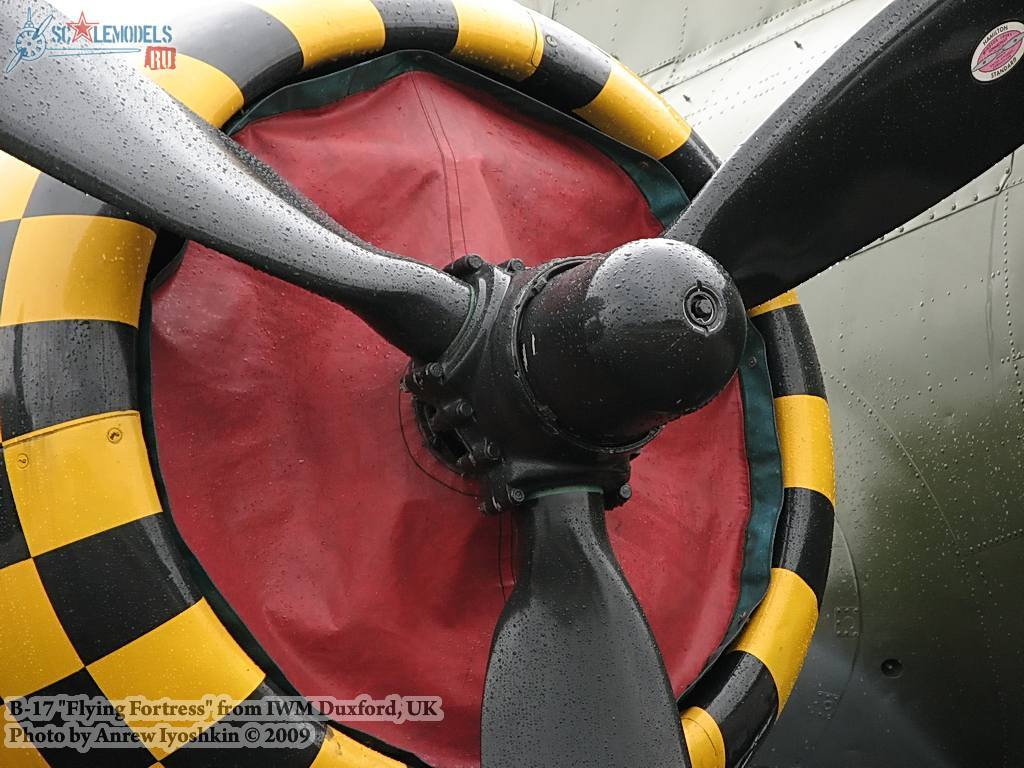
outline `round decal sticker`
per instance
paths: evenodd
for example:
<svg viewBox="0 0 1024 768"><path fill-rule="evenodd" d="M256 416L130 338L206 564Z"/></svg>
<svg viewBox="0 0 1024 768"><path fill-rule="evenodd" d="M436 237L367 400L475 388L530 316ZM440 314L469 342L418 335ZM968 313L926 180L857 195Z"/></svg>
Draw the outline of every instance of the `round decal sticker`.
<svg viewBox="0 0 1024 768"><path fill-rule="evenodd" d="M981 42L976 49L972 62L972 75L981 82L991 82L1004 76L1018 64L1024 56L1024 22L1008 22L991 31Z"/></svg>

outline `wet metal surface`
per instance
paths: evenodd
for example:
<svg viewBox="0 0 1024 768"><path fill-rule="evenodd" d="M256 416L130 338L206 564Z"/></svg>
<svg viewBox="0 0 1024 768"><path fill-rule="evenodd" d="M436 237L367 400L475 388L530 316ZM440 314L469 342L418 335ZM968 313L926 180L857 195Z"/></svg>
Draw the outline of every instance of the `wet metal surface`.
<svg viewBox="0 0 1024 768"><path fill-rule="evenodd" d="M1019 583L1024 541L1024 382L1018 323L1024 285L1019 264L1024 257L1024 186L1019 186L868 252L811 282L801 292L824 367L836 435L838 488L836 549L824 608L809 659L788 709L752 765L761 768L800 766L856 768L914 765L967 767L1016 766L1016 730L1024 715L1018 688L1024 674Z"/></svg>

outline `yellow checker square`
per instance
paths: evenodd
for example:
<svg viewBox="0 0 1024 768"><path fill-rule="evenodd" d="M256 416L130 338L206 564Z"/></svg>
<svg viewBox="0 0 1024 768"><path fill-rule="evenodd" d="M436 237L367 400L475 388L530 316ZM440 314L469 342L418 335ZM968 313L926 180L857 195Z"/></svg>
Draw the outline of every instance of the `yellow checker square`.
<svg viewBox="0 0 1024 768"><path fill-rule="evenodd" d="M174 69L158 70L146 69L142 72L168 93L212 125L219 127L242 108L244 101L243 93L230 77L211 65L178 52Z"/></svg>
<svg viewBox="0 0 1024 768"><path fill-rule="evenodd" d="M686 121L674 111L660 95L652 90L632 72L617 61L613 61L609 79L596 98L587 105L574 111L591 125L623 143L656 159L663 158L679 148L691 137L692 130Z"/></svg>
<svg viewBox="0 0 1024 768"><path fill-rule="evenodd" d="M812 395L789 395L776 398L774 403L782 464L783 481L785 488L805 488L817 491L835 503L834 453L828 405L823 398Z"/></svg>
<svg viewBox="0 0 1024 768"><path fill-rule="evenodd" d="M328 726L327 735L316 758L310 768L402 768L403 764L378 753L347 736Z"/></svg>
<svg viewBox="0 0 1024 768"><path fill-rule="evenodd" d="M124 411L76 420L28 434L5 442L3 448L15 504L30 553L36 555L162 511L153 481L138 411Z"/></svg>
<svg viewBox="0 0 1024 768"><path fill-rule="evenodd" d="M383 20L371 0L307 0L299 4L293 0L254 0L256 5L283 23L294 35L302 50L305 69L334 59L370 53L384 48L386 34Z"/></svg>
<svg viewBox="0 0 1024 768"><path fill-rule="evenodd" d="M112 700L123 700L135 695L155 702L164 699L182 702L197 702L208 696L226 698L225 707L229 709L252 693L264 679L264 674L228 633L205 600L202 600L148 633L88 666L88 670L105 695ZM126 711L124 720L137 732L152 728L162 721L151 714L132 715ZM175 741L162 741L158 738L147 745L154 757L163 758L182 745ZM201 716L194 720L176 719L175 726L204 730L216 721Z"/></svg>
<svg viewBox="0 0 1024 768"><path fill-rule="evenodd" d="M0 179L4 180L0 188L0 222L13 220L21 218L26 208L37 179L39 175L39 171L18 159L10 155L0 152Z"/></svg>
<svg viewBox="0 0 1024 768"><path fill-rule="evenodd" d="M521 81L533 74L539 66L543 51L543 38L538 25L530 11L517 2L497 0L455 0L454 4L459 22L458 38L452 53L454 58L479 65L483 68L517 81Z"/></svg>
<svg viewBox="0 0 1024 768"><path fill-rule="evenodd" d="M0 706L0 753L0 765L4 768L48 768L48 763L33 746L15 746L27 744L27 737L22 727L8 715L7 706Z"/></svg>
<svg viewBox="0 0 1024 768"><path fill-rule="evenodd" d="M726 756L723 736L719 725L707 711L698 707L690 707L681 714L681 721L692 768L725 768Z"/></svg>
<svg viewBox="0 0 1024 768"><path fill-rule="evenodd" d="M736 642L734 649L747 652L759 659L768 669L775 683L778 694L778 711L782 711L791 693L805 658L819 616L816 595L798 574L785 569L773 568L767 594Z"/></svg>
<svg viewBox="0 0 1024 768"><path fill-rule="evenodd" d="M83 664L62 627L46 593L33 561L26 560L0 570L0 697L7 699L25 696L56 682L81 669Z"/></svg>
<svg viewBox="0 0 1024 768"><path fill-rule="evenodd" d="M25 323L75 319L115 321L137 326L144 280L155 239L155 231L134 222L98 216L54 215L27 218L21 221L15 240L0 308L0 327Z"/></svg>
<svg viewBox="0 0 1024 768"><path fill-rule="evenodd" d="M794 306L799 304L799 299L795 289L781 294L781 295L754 307L748 311L748 316L752 318L780 309L790 306Z"/></svg>

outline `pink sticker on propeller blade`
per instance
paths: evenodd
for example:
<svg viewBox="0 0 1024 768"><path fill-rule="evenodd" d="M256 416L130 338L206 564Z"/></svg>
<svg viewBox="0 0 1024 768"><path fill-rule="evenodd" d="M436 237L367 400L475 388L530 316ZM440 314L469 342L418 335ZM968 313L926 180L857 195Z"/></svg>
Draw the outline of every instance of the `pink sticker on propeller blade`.
<svg viewBox="0 0 1024 768"><path fill-rule="evenodd" d="M1016 22L1008 22L991 31L979 44L972 60L972 75L981 82L990 82L1001 78L1013 69L1024 57L1024 23Z"/></svg>

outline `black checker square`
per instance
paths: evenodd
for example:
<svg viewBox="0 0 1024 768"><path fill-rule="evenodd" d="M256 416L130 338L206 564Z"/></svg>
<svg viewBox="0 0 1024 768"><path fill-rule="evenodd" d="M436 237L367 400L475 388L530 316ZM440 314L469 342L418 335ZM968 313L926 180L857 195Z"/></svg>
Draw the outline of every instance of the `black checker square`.
<svg viewBox="0 0 1024 768"><path fill-rule="evenodd" d="M3 454L0 450L0 569L29 558L29 551L17 513Z"/></svg>
<svg viewBox="0 0 1024 768"><path fill-rule="evenodd" d="M309 745L301 747L271 747L249 748L229 743L222 747L187 744L161 760L163 768L239 768L239 766L263 764L272 765L276 768L308 768L316 759L326 735L326 728L322 723L296 716L283 716L273 724L279 723L286 727L290 723L303 728L315 728L315 737ZM269 697L282 695L275 687L265 681L248 697L237 705L225 719L204 732L212 736L245 726L239 724L244 720L245 706L262 703ZM270 722L260 725L271 726Z"/></svg>
<svg viewBox="0 0 1024 768"><path fill-rule="evenodd" d="M271 14L252 3L233 0L222 0L217 6L218 24L211 24L209 18L203 15L189 14L174 20L174 42L179 53L205 62L229 77L240 88L246 104L250 104L272 87L290 79L301 71L304 59L300 44L288 27ZM224 34L224 29L231 29L231 34Z"/></svg>
<svg viewBox="0 0 1024 768"><path fill-rule="evenodd" d="M76 189L46 174L39 175L23 214L24 218L49 215L76 215L95 216L131 220L132 218L128 213Z"/></svg>
<svg viewBox="0 0 1024 768"><path fill-rule="evenodd" d="M51 768L94 768L101 765L105 768L148 768L156 761L149 751L134 735L130 728L120 717L115 716L104 724L103 731L110 736L106 745L94 745L85 751L68 746L47 746L36 742L36 748ZM61 716L60 699L51 706L46 703L48 697L62 696L88 697L90 705L111 705L87 671L83 669L41 690L20 699L12 699L7 702L9 710L19 721L26 734L38 733L49 725L63 731L73 730L85 736L92 732L94 739L99 727L95 725L65 727L66 720ZM18 709L19 705L23 708L19 716Z"/></svg>
<svg viewBox="0 0 1024 768"><path fill-rule="evenodd" d="M385 51L421 49L443 54L449 53L457 43L459 32L459 17L454 5L450 0L444 0L430 4L411 4L403 0L371 0L382 18L385 28Z"/></svg>
<svg viewBox="0 0 1024 768"><path fill-rule="evenodd" d="M201 598L176 550L176 539L163 512L110 529L38 556L35 560L41 579L62 625L83 662L89 664L151 631L197 602Z"/></svg>
<svg viewBox="0 0 1024 768"><path fill-rule="evenodd" d="M539 19L541 31L546 39L540 64L535 72L519 84L521 91L566 112L589 105L600 93L608 81L611 73L612 61L608 55L577 34L543 17Z"/></svg>
<svg viewBox="0 0 1024 768"><path fill-rule="evenodd" d="M0 359L8 363L0 367L0 420L5 440L70 420L117 411L137 410L136 361L136 329L128 324L103 320L55 320L0 327Z"/></svg>
<svg viewBox="0 0 1024 768"><path fill-rule="evenodd" d="M0 302L2 302L2 296L4 287L6 282L6 278L15 241L21 220L11 220L9 221L0 222ZM2 434L2 425L0 425L0 434Z"/></svg>

